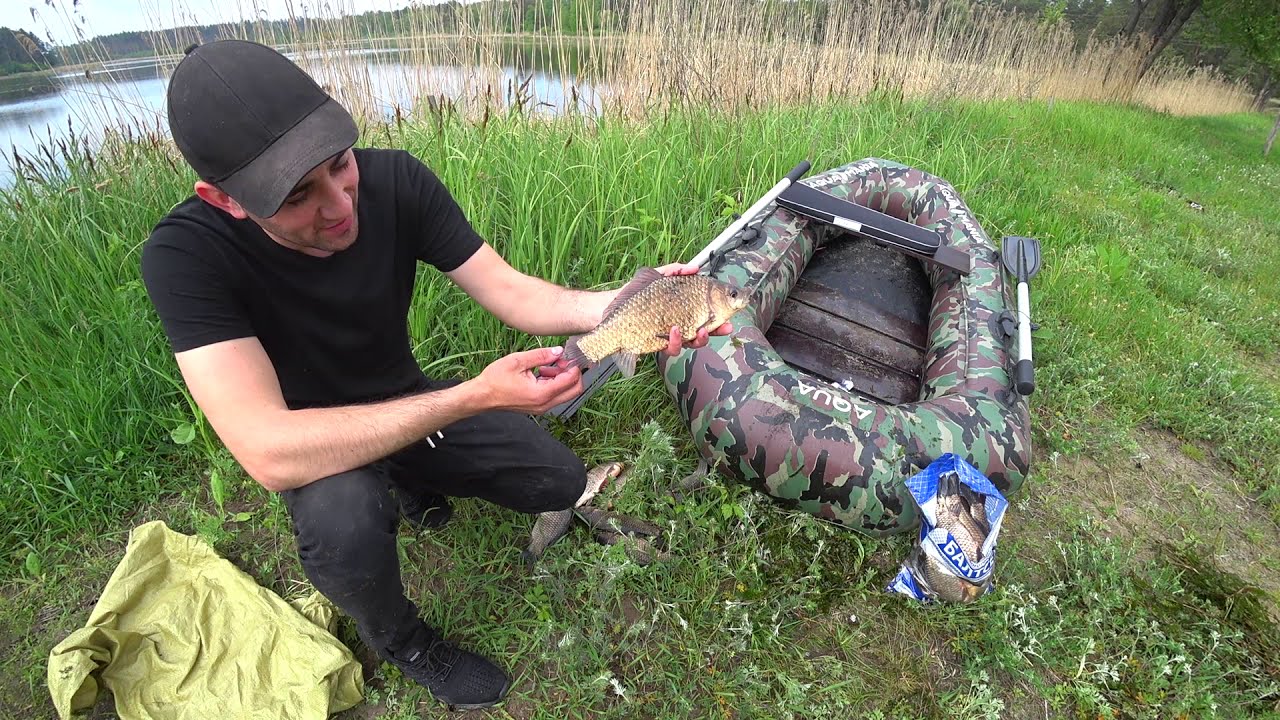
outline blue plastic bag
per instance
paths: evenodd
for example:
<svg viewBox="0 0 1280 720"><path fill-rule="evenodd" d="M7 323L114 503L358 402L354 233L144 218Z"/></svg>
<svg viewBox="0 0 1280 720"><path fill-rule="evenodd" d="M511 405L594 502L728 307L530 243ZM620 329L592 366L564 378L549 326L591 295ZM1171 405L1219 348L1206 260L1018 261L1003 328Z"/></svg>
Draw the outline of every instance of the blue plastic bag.
<svg viewBox="0 0 1280 720"><path fill-rule="evenodd" d="M917 543L886 591L899 593L926 603L941 600L953 602L972 602L993 588L997 538L1008 502L990 480L959 456L950 453L940 457L919 473L907 481L907 486L920 509L922 518ZM973 546L978 539L981 550L977 561L971 561L963 549L965 545ZM957 513L971 507L970 518L961 525L956 521ZM961 537L949 532L947 525L957 529ZM983 530L980 538L974 529Z"/></svg>

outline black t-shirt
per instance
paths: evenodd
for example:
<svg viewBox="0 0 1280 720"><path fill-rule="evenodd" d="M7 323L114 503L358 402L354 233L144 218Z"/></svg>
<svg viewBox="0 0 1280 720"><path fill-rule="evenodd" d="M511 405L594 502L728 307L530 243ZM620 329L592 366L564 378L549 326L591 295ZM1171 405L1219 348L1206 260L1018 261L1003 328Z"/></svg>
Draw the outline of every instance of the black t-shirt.
<svg viewBox="0 0 1280 720"><path fill-rule="evenodd" d="M230 339L257 336L273 363L287 404L293 409L365 402L400 395L422 387L423 374L412 354L406 321L419 260L447 273L467 260L483 243L443 184L426 166L405 151L357 149L354 153L360 174L358 194L358 238L351 247L323 259L278 245L251 220L239 220L193 196L176 207L157 224L142 251L141 274L174 353Z"/></svg>

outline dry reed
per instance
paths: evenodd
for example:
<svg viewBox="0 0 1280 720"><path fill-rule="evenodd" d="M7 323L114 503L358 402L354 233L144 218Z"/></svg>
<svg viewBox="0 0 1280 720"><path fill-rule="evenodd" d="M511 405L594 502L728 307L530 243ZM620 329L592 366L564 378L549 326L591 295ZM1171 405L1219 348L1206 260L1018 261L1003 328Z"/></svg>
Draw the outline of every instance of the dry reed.
<svg viewBox="0 0 1280 720"><path fill-rule="evenodd" d="M1161 65L1136 83L1141 53L1135 42L1091 38L1080 48L1067 24L1047 26L1028 17L964 1L947 3L894 0L842 3L727 0L623 0L606 4L615 27L607 30L579 15L568 28L559 3L535 24L555 31L511 32L510 3L414 7L395 18L389 31L356 14L347 0L325 3L329 19L291 19L283 25L264 23L261 0L248 0L240 22L231 26L232 36L257 38L284 50L364 120L374 120L413 112L397 98L413 98L410 103L480 117L502 106L535 107L546 100L529 93L527 78L510 68L510 47L517 43L537 66L565 67L573 58L576 71L561 73L559 95L579 101L581 94L598 94L597 110L638 119L680 107L732 110L861 98L874 91L888 91L907 97L948 97L978 99L1056 99L1141 104L1177 115L1247 111L1250 97L1246 87L1228 82L1214 72ZM186 0L151 0L165 5L147 18L153 26L194 25L199 19ZM165 73L181 58L183 46L202 40L188 29L169 36L157 33L154 41ZM382 49L399 53L395 76L371 83L367 52ZM115 113L141 102L119 95L100 99ZM56 1L51 15L82 30ZM160 127L158 112L152 108L142 127ZM112 62L102 46L94 61L106 67Z"/></svg>
<svg viewBox="0 0 1280 720"><path fill-rule="evenodd" d="M832 98L856 99L883 88L911 97L949 96L976 99L1058 99L1145 104L1174 113L1216 113L1248 110L1248 91L1205 71L1190 76L1172 66L1162 66L1138 84L1135 80L1142 55L1136 43L1092 38L1079 50L1068 25L1044 26L1027 17L983 6L886 0L813 6L807 13L788 3L771 5L741 0L662 0L633 4L631 26L607 62L619 91L610 102L627 115L640 115L673 103L727 108L742 105L806 103Z"/></svg>

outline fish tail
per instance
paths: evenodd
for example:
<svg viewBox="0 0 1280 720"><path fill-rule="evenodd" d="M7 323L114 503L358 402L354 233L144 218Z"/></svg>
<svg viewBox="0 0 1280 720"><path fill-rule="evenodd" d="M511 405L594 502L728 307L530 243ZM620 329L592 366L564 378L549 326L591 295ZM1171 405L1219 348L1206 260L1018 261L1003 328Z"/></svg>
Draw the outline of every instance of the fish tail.
<svg viewBox="0 0 1280 720"><path fill-rule="evenodd" d="M959 495L965 500L968 505L973 506L982 505L986 496L978 492L966 484L960 483L957 489Z"/></svg>
<svg viewBox="0 0 1280 720"><path fill-rule="evenodd" d="M584 370L590 367L592 363L580 346L580 342L586 335L575 335L568 338L565 343L562 358L571 366L576 366Z"/></svg>

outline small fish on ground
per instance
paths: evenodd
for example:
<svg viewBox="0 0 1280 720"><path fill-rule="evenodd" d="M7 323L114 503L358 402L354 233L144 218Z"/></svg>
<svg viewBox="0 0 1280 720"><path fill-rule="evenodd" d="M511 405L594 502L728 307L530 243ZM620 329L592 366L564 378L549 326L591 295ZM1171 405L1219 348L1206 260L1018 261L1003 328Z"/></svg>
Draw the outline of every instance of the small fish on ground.
<svg viewBox="0 0 1280 720"><path fill-rule="evenodd" d="M706 275L663 276L659 271L646 267L640 269L620 291L605 311L601 322L591 332L571 337L565 343L564 359L571 365L588 368L611 356L624 377L633 377L638 355L658 352L668 345L671 327L678 326L685 341L693 340L700 330L714 330L730 320L734 314L747 306L749 293Z"/></svg>
<svg viewBox="0 0 1280 720"><path fill-rule="evenodd" d="M665 561L670 560L671 556L669 552L656 548L652 542L646 538L631 536L605 531L596 531L594 536L597 542L606 545L622 543L628 555L636 564L643 566L649 565L656 561Z"/></svg>
<svg viewBox="0 0 1280 720"><path fill-rule="evenodd" d="M617 478L624 468L624 464L617 462L600 464L588 471L586 485L583 493L571 509L540 513L535 521L531 534L530 544L522 553L522 559L530 570L542 556L546 549L568 533L572 526L574 517L574 509L590 503L600 491L607 480L611 478Z"/></svg>
<svg viewBox="0 0 1280 720"><path fill-rule="evenodd" d="M617 513L587 505L575 509L577 515L591 530L610 532L629 535L644 535L650 537L660 537L662 530L656 526L648 522Z"/></svg>
<svg viewBox="0 0 1280 720"><path fill-rule="evenodd" d="M618 513L589 506L584 506L576 509L577 516L593 530L593 535L597 542L607 545L623 543L629 555L638 565L647 565L657 560L669 560L671 555L653 544L661 537L662 530L653 524Z"/></svg>

